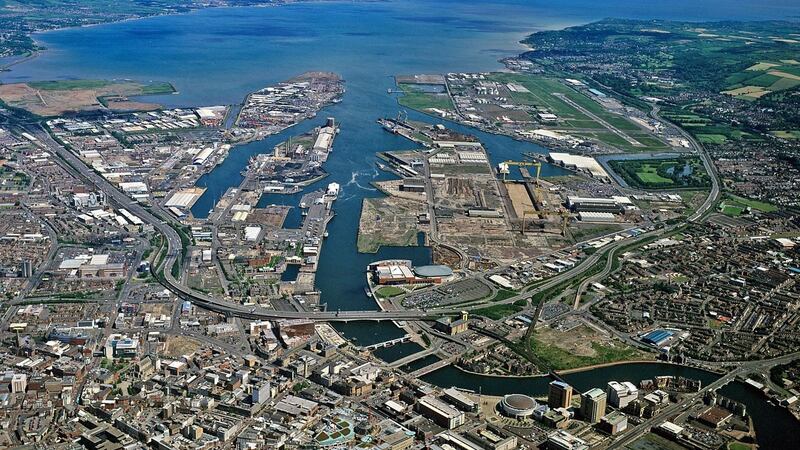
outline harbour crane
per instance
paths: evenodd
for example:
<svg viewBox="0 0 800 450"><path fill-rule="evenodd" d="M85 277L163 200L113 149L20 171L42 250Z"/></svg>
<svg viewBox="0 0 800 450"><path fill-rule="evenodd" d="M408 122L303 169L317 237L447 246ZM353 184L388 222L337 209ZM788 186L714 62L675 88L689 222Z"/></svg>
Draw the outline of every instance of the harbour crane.
<svg viewBox="0 0 800 450"><path fill-rule="evenodd" d="M524 236L526 229L526 219L527 215L550 216L557 216L561 218L561 235L564 236L566 235L566 230L569 222L570 216L569 212L562 209L554 211L525 210L524 209L522 220L521 232Z"/></svg>
<svg viewBox="0 0 800 450"><path fill-rule="evenodd" d="M498 172L503 175L503 182L507 182L507 176L510 172L510 166L527 167L536 167L536 173L535 180L537 187L539 184L539 180L541 171L542 163L537 161L519 161L507 160L498 164Z"/></svg>

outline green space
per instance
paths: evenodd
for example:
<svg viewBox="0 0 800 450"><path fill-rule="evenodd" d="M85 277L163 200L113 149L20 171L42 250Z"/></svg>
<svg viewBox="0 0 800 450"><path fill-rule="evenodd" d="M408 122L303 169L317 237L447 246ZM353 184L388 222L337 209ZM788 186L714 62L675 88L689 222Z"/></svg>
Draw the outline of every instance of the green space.
<svg viewBox="0 0 800 450"><path fill-rule="evenodd" d="M698 133L696 136L699 141L704 144L714 144L719 145L724 143L727 141L727 137L725 135L717 134L706 134Z"/></svg>
<svg viewBox="0 0 800 450"><path fill-rule="evenodd" d="M66 90L89 89L99 89L113 84L113 82L105 80L60 80L56 81L37 81L28 83L29 86L36 89L45 90Z"/></svg>
<svg viewBox="0 0 800 450"><path fill-rule="evenodd" d="M22 172L16 171L4 166L0 166L0 191L13 191L27 187L30 181L30 177Z"/></svg>
<svg viewBox="0 0 800 450"><path fill-rule="evenodd" d="M558 127L573 135L598 141L629 152L662 150L668 148L668 146L626 118L608 111L604 106L585 94L568 86L559 78L543 75L503 73L492 73L486 78L501 83L516 83L525 87L530 92L512 92L511 95L516 103L535 107L538 111L556 114L559 118ZM627 139L607 128L602 122L615 128L642 145L634 145ZM598 118L603 122L596 121L590 114ZM570 102L576 104L579 108L574 107Z"/></svg>
<svg viewBox="0 0 800 450"><path fill-rule="evenodd" d="M494 320L498 320L521 311L522 307L512 304L500 304L472 311L472 314L485 317Z"/></svg>
<svg viewBox="0 0 800 450"><path fill-rule="evenodd" d="M777 131L772 131L771 134L777 137L784 139L800 139L800 130L779 130Z"/></svg>
<svg viewBox="0 0 800 450"><path fill-rule="evenodd" d="M710 180L700 159L695 157L684 157L680 156L675 158L659 159L611 160L608 165L632 187L647 189L664 188L697 188L710 186Z"/></svg>
<svg viewBox="0 0 800 450"><path fill-rule="evenodd" d="M517 295L518 294L516 291L512 290L504 289L500 289L494 296L491 300L491 301L496 302L508 299L513 297Z"/></svg>
<svg viewBox="0 0 800 450"><path fill-rule="evenodd" d="M530 341L530 346L533 356L539 361L543 363L553 370L565 370L595 365L636 359L642 356L640 352L631 347L620 344L615 345L611 344L603 344L596 342L591 342L591 347L595 354L591 356L579 355L560 348L554 345L550 345L537 341L535 335Z"/></svg>
<svg viewBox="0 0 800 450"><path fill-rule="evenodd" d="M723 93L737 97L752 100L761 96L794 88L800 85L800 72L795 65L776 62L761 62L735 73L724 79L727 84Z"/></svg>
<svg viewBox="0 0 800 450"><path fill-rule="evenodd" d="M388 298L395 297L402 294L406 292L406 291L398 287L392 286L383 286L375 291L375 295L380 298Z"/></svg>
<svg viewBox="0 0 800 450"><path fill-rule="evenodd" d="M719 210L724 214L729 216L736 217L741 215L746 212L747 208L765 213L773 212L778 210L777 206L761 201L749 199L731 194L726 194L719 206Z"/></svg>
<svg viewBox="0 0 800 450"><path fill-rule="evenodd" d="M735 442L731 442L727 445L728 450L751 450L753 446L736 441Z"/></svg>
<svg viewBox="0 0 800 450"><path fill-rule="evenodd" d="M445 92L441 93L427 92L420 88L412 84L399 83L398 86L403 92L402 96L398 97L398 103L403 106L417 110L425 111L432 109L452 110L454 107L448 93Z"/></svg>

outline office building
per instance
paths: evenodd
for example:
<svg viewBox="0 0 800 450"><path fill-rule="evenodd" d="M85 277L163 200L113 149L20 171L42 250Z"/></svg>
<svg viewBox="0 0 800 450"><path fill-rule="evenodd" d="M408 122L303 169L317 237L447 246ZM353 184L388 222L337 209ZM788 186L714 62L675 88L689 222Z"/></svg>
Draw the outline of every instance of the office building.
<svg viewBox="0 0 800 450"><path fill-rule="evenodd" d="M417 408L422 415L429 418L439 425L448 429L453 429L464 424L465 420L465 414L444 402L430 395L420 398L417 404Z"/></svg>
<svg viewBox="0 0 800 450"><path fill-rule="evenodd" d="M594 388L581 395L581 402L580 409L581 417L586 421L590 423L595 423L599 422L601 417L605 415L606 404L607 400L607 394L599 388Z"/></svg>
<svg viewBox="0 0 800 450"><path fill-rule="evenodd" d="M546 445L548 449L555 450L588 450L589 447L585 441L563 430L560 430L550 435L549 434Z"/></svg>
<svg viewBox="0 0 800 450"><path fill-rule="evenodd" d="M636 386L629 382L622 382L610 381L608 383L606 392L607 394L608 404L616 408L621 409L625 408L630 402L638 397L638 390Z"/></svg>
<svg viewBox="0 0 800 450"><path fill-rule="evenodd" d="M572 402L573 389L569 384L559 381L553 381L549 384L548 399L548 405L552 408L569 408Z"/></svg>

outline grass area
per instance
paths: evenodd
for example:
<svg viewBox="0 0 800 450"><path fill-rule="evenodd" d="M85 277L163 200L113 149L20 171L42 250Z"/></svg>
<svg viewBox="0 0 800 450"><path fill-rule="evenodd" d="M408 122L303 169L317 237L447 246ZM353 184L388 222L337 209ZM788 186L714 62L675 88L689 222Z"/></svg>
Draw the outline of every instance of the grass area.
<svg viewBox="0 0 800 450"><path fill-rule="evenodd" d="M773 212L778 210L778 207L769 203L764 202L756 200L749 199L742 197L734 195L729 195L727 196L736 202L760 211L765 212Z"/></svg>
<svg viewBox="0 0 800 450"><path fill-rule="evenodd" d="M553 345L548 345L537 341L535 335L531 341L530 346L533 354L537 359L545 364L550 368L556 370L565 370L578 368L592 365L616 362L637 359L642 356L640 352L631 347L619 345L606 345L596 342L591 343L591 348L595 351L595 355L591 356L577 355Z"/></svg>
<svg viewBox="0 0 800 450"><path fill-rule="evenodd" d="M800 130L780 130L776 131L772 131L771 134L777 137L784 139L788 139L792 140L796 139L800 139Z"/></svg>
<svg viewBox="0 0 800 450"><path fill-rule="evenodd" d="M453 110L454 107L447 93L437 93L427 92L411 84L404 84L402 83L397 85L403 92L402 96L398 98L398 103L403 106L413 109L425 111L431 109Z"/></svg>
<svg viewBox="0 0 800 450"><path fill-rule="evenodd" d="M727 447L728 450L751 450L753 446L739 442L730 442Z"/></svg>
<svg viewBox="0 0 800 450"><path fill-rule="evenodd" d="M733 217L741 216L748 208L765 213L773 212L778 210L777 206L761 201L746 198L730 194L727 194L720 204L719 209L723 214Z"/></svg>
<svg viewBox="0 0 800 450"><path fill-rule="evenodd" d="M512 315L521 311L522 307L512 304L503 304L499 305L496 305L489 307L476 310L472 312L472 314L485 317L494 320L498 320L508 316Z"/></svg>
<svg viewBox="0 0 800 450"><path fill-rule="evenodd" d="M375 295L380 298L389 298L397 296L402 294L406 292L406 291L400 288L393 286L383 286L375 291Z"/></svg>
<svg viewBox="0 0 800 450"><path fill-rule="evenodd" d="M727 137L725 135L717 134L696 134L697 138L701 143L706 144L712 144L719 145L724 143L727 141Z"/></svg>
<svg viewBox="0 0 800 450"><path fill-rule="evenodd" d="M491 301L496 302L508 299L517 295L519 294L516 291L512 290L504 289L500 289L491 300Z"/></svg>
<svg viewBox="0 0 800 450"><path fill-rule="evenodd" d="M97 89L109 86L114 83L112 81L104 80L58 80L56 81L40 81L27 83L29 86L35 89L46 90L67 90L90 89Z"/></svg>
<svg viewBox="0 0 800 450"><path fill-rule="evenodd" d="M722 205L721 208L721 212L726 215L734 217L740 216L744 211L744 208L736 206L726 205Z"/></svg>
<svg viewBox="0 0 800 450"><path fill-rule="evenodd" d="M674 184L672 180L668 178L663 177L657 173L658 169L656 166L649 165L645 165L636 174L638 179L644 184L667 184L671 185Z"/></svg>
<svg viewBox="0 0 800 450"><path fill-rule="evenodd" d="M661 188L690 188L705 187L710 186L710 180L700 159L695 157L687 158L679 157L668 159L645 159L623 160L613 160L609 162L611 168L625 180L629 186L648 189Z"/></svg>

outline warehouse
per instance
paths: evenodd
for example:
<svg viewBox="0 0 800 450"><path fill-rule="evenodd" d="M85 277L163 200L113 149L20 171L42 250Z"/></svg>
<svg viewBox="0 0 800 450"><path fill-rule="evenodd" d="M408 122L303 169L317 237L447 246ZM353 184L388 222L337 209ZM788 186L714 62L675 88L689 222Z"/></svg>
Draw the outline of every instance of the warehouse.
<svg viewBox="0 0 800 450"><path fill-rule="evenodd" d="M596 212L621 213L627 207L631 205L630 200L626 197L598 198L592 198L569 196L568 199L567 204L571 210L578 212Z"/></svg>
<svg viewBox="0 0 800 450"><path fill-rule="evenodd" d="M261 227L255 226L250 226L245 228L244 233L245 240L249 242L255 242L258 238L261 232Z"/></svg>
<svg viewBox="0 0 800 450"><path fill-rule="evenodd" d="M609 175L605 170L594 158L586 156L567 154L569 153L558 153L554 152L549 154L549 158L551 162L558 164L566 168L573 170L586 172L593 177L603 180L609 180Z"/></svg>
<svg viewBox="0 0 800 450"><path fill-rule="evenodd" d="M616 221L614 214L607 212L598 212L582 211L578 213L578 217L581 222L602 222L607 223Z"/></svg>
<svg viewBox="0 0 800 450"><path fill-rule="evenodd" d="M407 192L425 192L426 188L426 184L425 184L424 180L417 178L407 178L402 181L401 190Z"/></svg>
<svg viewBox="0 0 800 450"><path fill-rule="evenodd" d="M672 331L664 330L655 330L645 334L642 338L642 342L655 346L660 346L668 341L674 334Z"/></svg>

